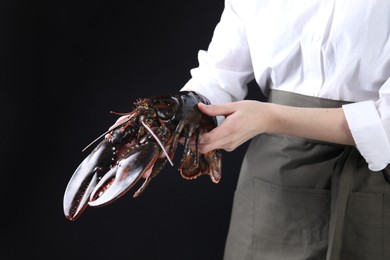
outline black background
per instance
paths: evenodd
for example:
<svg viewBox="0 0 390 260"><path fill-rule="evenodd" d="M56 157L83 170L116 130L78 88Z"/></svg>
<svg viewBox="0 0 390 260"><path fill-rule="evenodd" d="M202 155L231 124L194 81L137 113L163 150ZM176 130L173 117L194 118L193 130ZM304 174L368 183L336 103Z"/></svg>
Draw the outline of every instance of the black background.
<svg viewBox="0 0 390 260"><path fill-rule="evenodd" d="M200 49L206 49L224 6L223 0L151 1L104 1L100 0L36 1L1 1L0 7L1 41L1 93L0 97L2 121L1 132L1 193L2 239L0 259L43 259L208 259L217 260L222 258L228 228L233 195L240 165L247 143L229 153L223 152L222 181L215 185L206 175L191 182L181 178L175 167L167 166L151 183L143 195L137 199L130 197L132 191L114 203L101 208L88 208L78 220L71 222L64 217L62 206L63 194L68 181L78 165L86 155L80 150L114 123L117 117L108 111L128 112L137 98L180 90L190 77L190 69L198 65L197 54ZM249 99L259 98L258 89L250 86Z"/></svg>

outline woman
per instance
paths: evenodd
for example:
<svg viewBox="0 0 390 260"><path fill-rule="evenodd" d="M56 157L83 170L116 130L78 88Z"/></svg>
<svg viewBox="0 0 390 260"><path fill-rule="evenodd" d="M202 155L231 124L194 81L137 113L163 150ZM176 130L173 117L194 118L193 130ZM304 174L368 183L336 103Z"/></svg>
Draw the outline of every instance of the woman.
<svg viewBox="0 0 390 260"><path fill-rule="evenodd" d="M390 185L386 179L389 173L390 151L390 2L378 0L367 1L335 0L286 1L282 0L226 0L224 10L207 51L199 51L199 66L191 71L192 77L182 90L191 90L207 96L213 105L200 104L198 109L211 116L218 116L219 127L201 136L200 151L204 153L217 148L231 151L247 140L252 139L242 165L234 200L231 223L225 250L225 259L243 260L248 259L390 259ZM243 100L247 94L246 84L255 79L270 102Z"/></svg>

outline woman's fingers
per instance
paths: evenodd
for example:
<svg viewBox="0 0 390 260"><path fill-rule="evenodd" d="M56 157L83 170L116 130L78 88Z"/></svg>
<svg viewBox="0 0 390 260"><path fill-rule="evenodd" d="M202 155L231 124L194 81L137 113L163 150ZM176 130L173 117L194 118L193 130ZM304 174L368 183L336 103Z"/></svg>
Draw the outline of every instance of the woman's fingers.
<svg viewBox="0 0 390 260"><path fill-rule="evenodd" d="M201 136L199 147L200 152L205 153L215 149L223 149L227 151L233 151L236 147L236 142L238 142L241 136L237 136L237 130L232 129L238 127L226 120L220 125L220 126L211 130L210 132L204 133Z"/></svg>
<svg viewBox="0 0 390 260"><path fill-rule="evenodd" d="M225 119L222 124L208 132L202 134L199 146L199 151L203 153L216 149L223 149L227 151L232 151L245 142L257 134L261 133L263 130L263 125L266 121L265 115L261 115L263 110L262 103L257 101L242 101L240 102L227 103L220 105L209 105L199 104L198 107L202 113L212 116L225 116Z"/></svg>
<svg viewBox="0 0 390 260"><path fill-rule="evenodd" d="M226 116L231 114L235 112L235 105L234 107L233 103L228 103L220 105L208 105L201 103L198 104L198 109L205 114L209 115L210 116Z"/></svg>

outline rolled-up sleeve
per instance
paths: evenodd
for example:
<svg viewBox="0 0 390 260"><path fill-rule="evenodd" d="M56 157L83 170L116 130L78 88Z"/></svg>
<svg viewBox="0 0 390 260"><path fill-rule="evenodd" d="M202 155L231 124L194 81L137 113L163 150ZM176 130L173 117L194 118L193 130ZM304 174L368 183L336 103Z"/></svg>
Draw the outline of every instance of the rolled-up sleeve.
<svg viewBox="0 0 390 260"><path fill-rule="evenodd" d="M191 78L184 86L181 90L192 90L200 93L207 97L212 104L220 104L244 99L247 93L247 83L253 79L253 70L244 28L242 19L237 14L231 4L230 0L227 0L220 20L216 27L212 38L207 50L200 50L198 53L199 66L191 70Z"/></svg>
<svg viewBox="0 0 390 260"><path fill-rule="evenodd" d="M344 105L343 108L346 118L357 148L368 164L370 170L375 171L379 171L385 168L390 162L390 79L380 88L379 92L380 98L376 101L365 101Z"/></svg>

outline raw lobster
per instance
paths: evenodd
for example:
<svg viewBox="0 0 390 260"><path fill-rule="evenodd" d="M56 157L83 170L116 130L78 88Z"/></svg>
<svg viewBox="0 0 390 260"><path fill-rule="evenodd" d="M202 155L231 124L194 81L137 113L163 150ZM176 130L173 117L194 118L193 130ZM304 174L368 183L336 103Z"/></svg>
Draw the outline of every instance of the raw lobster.
<svg viewBox="0 0 390 260"><path fill-rule="evenodd" d="M182 91L174 94L162 95L138 100L134 103L135 107L131 112L117 115L125 116L100 137L105 137L82 162L74 172L66 188L63 202L64 212L67 219L74 220L80 216L87 206L102 206L111 203L119 198L128 191L144 176L144 182L132 196L138 197L144 190L152 179L163 169L167 162L173 165L172 161L180 139L184 137L184 147L183 154L178 167L181 176L186 179L194 179L201 175L208 174L214 183L219 183L221 176L221 152L217 149L202 155L198 150L199 139L202 132L208 131L217 126L216 118L208 116L200 112L196 107L199 102L210 104L207 98L194 92ZM195 140L194 148L190 148L190 140L192 136Z"/></svg>

